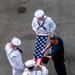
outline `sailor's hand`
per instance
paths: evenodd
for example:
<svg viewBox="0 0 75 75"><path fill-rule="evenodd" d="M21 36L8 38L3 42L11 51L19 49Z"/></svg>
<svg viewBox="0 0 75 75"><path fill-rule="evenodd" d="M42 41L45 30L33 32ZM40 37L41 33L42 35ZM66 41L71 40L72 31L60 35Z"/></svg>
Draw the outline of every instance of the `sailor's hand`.
<svg viewBox="0 0 75 75"><path fill-rule="evenodd" d="M38 68L42 67L40 66L42 65L37 65Z"/></svg>
<svg viewBox="0 0 75 75"><path fill-rule="evenodd" d="M47 36L50 37L50 33L48 33Z"/></svg>
<svg viewBox="0 0 75 75"><path fill-rule="evenodd" d="M40 33L36 32L36 36L40 35L38 34Z"/></svg>

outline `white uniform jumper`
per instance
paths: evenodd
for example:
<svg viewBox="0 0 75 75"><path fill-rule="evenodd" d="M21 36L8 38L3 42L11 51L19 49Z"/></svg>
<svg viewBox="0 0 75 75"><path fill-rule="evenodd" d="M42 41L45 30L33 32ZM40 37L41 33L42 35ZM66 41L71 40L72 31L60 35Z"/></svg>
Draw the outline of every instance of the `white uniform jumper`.
<svg viewBox="0 0 75 75"><path fill-rule="evenodd" d="M49 73L47 68L44 66L40 67L43 69L36 71L38 70L31 71L33 72L29 72L27 68L25 69L22 75L48 75L48 73Z"/></svg>
<svg viewBox="0 0 75 75"><path fill-rule="evenodd" d="M24 70L24 63L23 65L21 55L18 49L14 49L9 47L10 43L7 43L5 47L6 54L11 66L12 66L12 75L22 75L22 71Z"/></svg>

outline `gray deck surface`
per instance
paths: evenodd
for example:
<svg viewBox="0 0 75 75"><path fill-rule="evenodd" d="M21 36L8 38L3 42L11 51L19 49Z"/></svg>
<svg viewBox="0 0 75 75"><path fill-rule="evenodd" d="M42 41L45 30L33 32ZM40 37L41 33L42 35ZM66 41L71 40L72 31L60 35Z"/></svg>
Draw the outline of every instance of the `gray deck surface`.
<svg viewBox="0 0 75 75"><path fill-rule="evenodd" d="M35 46L35 34L31 27L31 23L34 16L34 12L38 9L42 9L44 10L46 15L51 17L54 21L56 23L57 27L55 34L58 36L59 36L63 39L65 48L65 57L66 61L65 62L67 70L68 75L75 75L75 0L0 0L0 75L11 75L11 70L12 70L10 65L5 54L4 48L6 43L11 41L10 40L15 36L18 37L22 40L22 45L19 47L25 52L22 55L23 59L23 63L24 62L29 59L32 59L33 54ZM53 62L51 59L47 65L45 65L49 70L49 75L57 75L54 68ZM23 7L27 7L25 8L27 9L25 13L22 13L22 14L18 12L18 8L23 6Z"/></svg>

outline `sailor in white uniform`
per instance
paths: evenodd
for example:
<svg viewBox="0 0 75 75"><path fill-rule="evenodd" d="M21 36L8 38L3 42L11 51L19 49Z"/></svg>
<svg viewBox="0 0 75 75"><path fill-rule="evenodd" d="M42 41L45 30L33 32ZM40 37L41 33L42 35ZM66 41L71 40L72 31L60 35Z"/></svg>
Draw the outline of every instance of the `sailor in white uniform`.
<svg viewBox="0 0 75 75"><path fill-rule="evenodd" d="M46 34L44 35L49 34L54 34L55 28L56 30L56 25L52 19L53 18L46 16L48 15L45 15L43 10L39 9L40 10L37 10L34 14L35 17L33 18L32 23L32 28L36 33L36 35Z"/></svg>
<svg viewBox="0 0 75 75"><path fill-rule="evenodd" d="M29 60L25 62L25 66L28 67L24 71L22 75L48 75L49 72L48 72L48 69L45 66L40 66L39 68L40 68L39 70L37 70L37 67L35 67L35 62L33 60ZM40 69L42 69L40 70Z"/></svg>
<svg viewBox="0 0 75 75"><path fill-rule="evenodd" d="M49 43L48 37L50 34L54 34L54 32L56 28L56 24L54 22L51 17L49 17L44 14L44 11L40 9L37 10L34 14L35 17L33 18L33 20L32 20L32 28L36 34L37 38L39 38L41 36L41 38L45 38L46 40L45 41L46 41L46 44L43 45L43 46L40 47L43 47L44 45L47 45L47 43ZM36 43L37 43L35 48L35 46L34 57L33 56L35 62L37 62L36 64L41 65L42 64L42 55L40 53L42 49L40 48L40 51L38 51L39 49L36 48L38 43L40 43L40 41L39 40L36 40ZM41 44L45 43L45 42L43 42L44 39L41 40L42 43ZM37 43L37 42L39 42ZM39 61L39 60L41 60ZM48 51L48 50L47 50ZM38 63L39 62L39 63Z"/></svg>
<svg viewBox="0 0 75 75"><path fill-rule="evenodd" d="M8 59L10 64L12 67L12 75L22 75L22 74L24 70L24 65L22 61L22 56L21 58L20 50L22 52L18 47L20 44L21 46L21 40L15 37L10 41L12 42L7 43L5 47L6 55Z"/></svg>

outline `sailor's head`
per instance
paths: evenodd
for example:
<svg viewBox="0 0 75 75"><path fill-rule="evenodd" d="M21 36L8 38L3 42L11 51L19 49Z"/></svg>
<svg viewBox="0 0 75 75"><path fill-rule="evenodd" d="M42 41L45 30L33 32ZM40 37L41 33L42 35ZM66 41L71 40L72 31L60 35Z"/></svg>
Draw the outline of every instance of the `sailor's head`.
<svg viewBox="0 0 75 75"><path fill-rule="evenodd" d="M34 68L35 64L36 63L32 60L29 60L25 62L25 66L30 70L32 70Z"/></svg>
<svg viewBox="0 0 75 75"><path fill-rule="evenodd" d="M11 41L11 43L13 47L17 47L21 45L21 40L19 38L15 37L13 37Z"/></svg>
<svg viewBox="0 0 75 75"><path fill-rule="evenodd" d="M44 11L40 9L36 10L38 11L35 11L34 15L37 19L41 21L42 20L44 19Z"/></svg>

